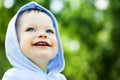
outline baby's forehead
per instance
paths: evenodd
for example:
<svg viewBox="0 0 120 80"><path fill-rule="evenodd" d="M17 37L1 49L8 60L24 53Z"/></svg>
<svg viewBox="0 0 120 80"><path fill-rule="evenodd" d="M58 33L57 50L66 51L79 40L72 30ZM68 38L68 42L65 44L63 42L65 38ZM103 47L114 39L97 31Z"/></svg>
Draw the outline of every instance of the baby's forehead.
<svg viewBox="0 0 120 80"><path fill-rule="evenodd" d="M53 21L52 18L48 14L42 11L39 10L36 10L36 9L30 9L30 10L26 10L26 11L21 12L20 14L18 14L18 17L16 21L17 24L16 25L18 25L20 23L20 21L23 21L25 17L26 18L26 17L28 18L32 16L42 15L41 17L39 16L38 17L40 17L40 18L45 18L45 16L47 16L49 20L53 22L53 24L55 23ZM45 15L45 16L44 15ZM44 17L43 16L44 16ZM33 17L34 18L34 17ZM35 20L35 19L34 20Z"/></svg>

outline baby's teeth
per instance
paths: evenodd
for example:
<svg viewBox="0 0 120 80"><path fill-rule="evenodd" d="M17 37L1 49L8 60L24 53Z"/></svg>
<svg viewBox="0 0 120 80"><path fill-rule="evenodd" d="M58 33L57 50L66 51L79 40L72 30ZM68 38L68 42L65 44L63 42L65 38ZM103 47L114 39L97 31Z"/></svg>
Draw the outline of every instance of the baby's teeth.
<svg viewBox="0 0 120 80"><path fill-rule="evenodd" d="M39 42L39 46L42 46L44 44L40 43Z"/></svg>
<svg viewBox="0 0 120 80"><path fill-rule="evenodd" d="M43 43L38 43L39 46L45 46L47 44Z"/></svg>

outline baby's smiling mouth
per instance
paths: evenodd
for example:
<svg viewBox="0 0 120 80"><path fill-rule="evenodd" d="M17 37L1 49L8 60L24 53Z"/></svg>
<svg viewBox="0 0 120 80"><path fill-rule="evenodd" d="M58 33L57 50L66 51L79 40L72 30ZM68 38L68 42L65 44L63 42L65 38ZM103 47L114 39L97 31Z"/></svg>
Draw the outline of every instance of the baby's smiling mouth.
<svg viewBox="0 0 120 80"><path fill-rule="evenodd" d="M40 42L36 42L36 43L32 45L35 46L46 46L51 47L51 46L48 42L44 41L38 41Z"/></svg>

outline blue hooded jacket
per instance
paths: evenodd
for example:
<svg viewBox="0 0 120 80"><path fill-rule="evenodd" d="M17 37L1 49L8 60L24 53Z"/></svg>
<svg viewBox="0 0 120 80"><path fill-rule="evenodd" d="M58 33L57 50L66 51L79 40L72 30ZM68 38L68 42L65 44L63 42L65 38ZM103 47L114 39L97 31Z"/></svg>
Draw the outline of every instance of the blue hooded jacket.
<svg viewBox="0 0 120 80"><path fill-rule="evenodd" d="M14 67L10 69L6 72L5 73L2 79L3 80L66 80L66 78L60 73L64 68L64 64L65 66L64 60L63 53L60 40L59 38L58 25L56 20L52 13L43 7L39 5L35 2L31 2L27 4L20 8L14 17L13 17L9 23L6 35L5 47L6 49L6 55L10 63L10 64ZM16 28L16 23L18 18L20 14L27 10L31 10L29 9L36 9L41 11L45 13L52 19L55 30L56 31L56 35L58 43L58 51L57 55L53 59L49 61L47 68L48 72L49 70L48 74L44 73L38 66L33 63L25 56L23 54L20 49L17 37Z"/></svg>

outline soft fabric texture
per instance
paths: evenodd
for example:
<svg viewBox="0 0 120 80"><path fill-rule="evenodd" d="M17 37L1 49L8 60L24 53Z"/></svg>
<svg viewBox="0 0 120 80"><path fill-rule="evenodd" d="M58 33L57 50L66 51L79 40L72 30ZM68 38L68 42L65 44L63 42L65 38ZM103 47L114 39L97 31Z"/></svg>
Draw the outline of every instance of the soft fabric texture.
<svg viewBox="0 0 120 80"><path fill-rule="evenodd" d="M34 2L31 2L27 4L20 8L16 14L11 20L8 26L7 32L6 35L5 47L6 49L6 55L10 63L13 67L14 68L10 69L7 71L6 72L3 77L2 80L66 80L66 79L62 73L61 75L61 72L64 68L64 63L65 65L64 60L63 53L60 40L59 38L58 25L56 20L52 13L43 7ZM49 62L47 67L48 73L49 74L44 73L40 68L33 63L25 56L23 54L20 49L17 37L16 28L16 22L18 18L18 16L22 13L27 10L31 10L29 9L36 9L41 11L47 14L52 19L54 26L54 27L56 31L56 35L58 43L58 52L55 58L50 61Z"/></svg>

